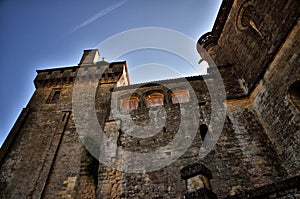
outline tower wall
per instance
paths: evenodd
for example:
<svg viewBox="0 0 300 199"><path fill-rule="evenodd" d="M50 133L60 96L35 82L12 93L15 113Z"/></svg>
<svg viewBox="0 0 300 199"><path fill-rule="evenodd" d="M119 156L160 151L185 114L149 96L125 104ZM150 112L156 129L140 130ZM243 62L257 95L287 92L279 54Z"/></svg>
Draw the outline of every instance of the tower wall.
<svg viewBox="0 0 300 199"><path fill-rule="evenodd" d="M288 172L289 176L294 176L295 174L299 174L300 158L299 147L300 141L299 137L300 131L300 117L299 102L293 102L290 95L290 90L293 84L294 83L300 80L300 70L299 66L300 60L300 46L299 38L300 32L300 24L298 20L298 23L290 33L287 39L281 47L266 72L263 78L259 83L253 95L254 97L254 106L258 111L261 119L267 130L267 134L279 155L281 162ZM299 89L297 92L300 93Z"/></svg>
<svg viewBox="0 0 300 199"><path fill-rule="evenodd" d="M271 2L256 0L231 1L223 1L222 5L212 31L199 39L199 43L206 48L216 65L233 64L236 74L236 79L239 80L246 91L250 92L254 89L255 85L264 73L268 65L274 59L274 54L278 51L289 33L297 23L299 17L300 7L299 1L287 0L289 1L276 0ZM252 21L250 25L249 19Z"/></svg>

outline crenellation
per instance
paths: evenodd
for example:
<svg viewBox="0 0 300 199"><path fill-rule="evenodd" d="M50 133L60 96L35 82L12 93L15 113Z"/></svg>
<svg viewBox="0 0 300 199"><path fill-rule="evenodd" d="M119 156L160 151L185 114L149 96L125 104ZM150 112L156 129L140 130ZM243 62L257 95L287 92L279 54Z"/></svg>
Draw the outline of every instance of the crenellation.
<svg viewBox="0 0 300 199"><path fill-rule="evenodd" d="M64 83L68 84L71 82L73 82L76 76L78 68L79 67L76 66L72 67L68 67L60 69L61 68L41 70L37 70L37 75L34 81L34 83L36 87L37 88L41 86L48 86L54 83L56 84L59 83Z"/></svg>
<svg viewBox="0 0 300 199"><path fill-rule="evenodd" d="M100 61L92 65L86 65L69 67L61 68L48 69L44 70L37 70L37 75L34 81L36 88L43 86L50 86L60 84L69 84L74 82L77 77L80 80L91 81L95 81L99 80L102 83L114 83L119 81L123 71L123 67L127 64L124 62L117 62L111 63ZM104 71L103 69L107 67Z"/></svg>

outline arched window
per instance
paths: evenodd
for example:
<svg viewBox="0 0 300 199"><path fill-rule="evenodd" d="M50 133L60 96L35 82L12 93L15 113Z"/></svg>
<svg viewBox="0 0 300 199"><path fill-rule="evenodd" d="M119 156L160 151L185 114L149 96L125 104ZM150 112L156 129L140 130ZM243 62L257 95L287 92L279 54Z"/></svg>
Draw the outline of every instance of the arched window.
<svg viewBox="0 0 300 199"><path fill-rule="evenodd" d="M208 131L208 128L206 124L201 124L200 127L200 131L201 139L203 142Z"/></svg>
<svg viewBox="0 0 300 199"><path fill-rule="evenodd" d="M290 86L289 91L289 95L290 99L297 108L300 109L300 81L298 81L294 83Z"/></svg>
<svg viewBox="0 0 300 199"><path fill-rule="evenodd" d="M190 99L189 92L188 90L182 90L180 91L176 91L171 94L172 98L172 102L173 104L182 103L189 102Z"/></svg>
<svg viewBox="0 0 300 199"><path fill-rule="evenodd" d="M153 93L149 95L146 98L146 105L147 107L162 106L164 103L164 95L160 93Z"/></svg>
<svg viewBox="0 0 300 199"><path fill-rule="evenodd" d="M123 110L133 110L138 108L139 101L138 97L127 97L129 98L125 98L121 99L120 105L120 109Z"/></svg>

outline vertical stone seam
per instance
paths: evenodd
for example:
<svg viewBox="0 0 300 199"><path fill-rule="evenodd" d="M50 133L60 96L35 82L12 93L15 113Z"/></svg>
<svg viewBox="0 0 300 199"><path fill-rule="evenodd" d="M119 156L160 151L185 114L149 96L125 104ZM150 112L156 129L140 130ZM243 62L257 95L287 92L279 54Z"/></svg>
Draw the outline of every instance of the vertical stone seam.
<svg viewBox="0 0 300 199"><path fill-rule="evenodd" d="M62 142L63 136L65 131L70 117L71 111L61 111L65 114L67 114L67 116L62 119L64 119L63 123L64 121L64 126L60 136L59 142L56 148L55 152L50 168L48 172L47 178L45 180L43 184L43 187L39 198L44 198L45 194L46 185L50 177L51 170L52 170L57 158L58 153L60 146Z"/></svg>

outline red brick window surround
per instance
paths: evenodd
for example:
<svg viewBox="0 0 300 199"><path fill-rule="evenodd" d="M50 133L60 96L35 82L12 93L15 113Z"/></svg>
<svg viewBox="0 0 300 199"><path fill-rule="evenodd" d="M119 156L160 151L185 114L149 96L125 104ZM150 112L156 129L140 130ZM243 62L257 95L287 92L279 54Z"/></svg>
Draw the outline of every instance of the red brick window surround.
<svg viewBox="0 0 300 199"><path fill-rule="evenodd" d="M163 106L164 104L164 95L160 93L153 93L149 95L146 98L146 106L148 107Z"/></svg>
<svg viewBox="0 0 300 199"><path fill-rule="evenodd" d="M171 94L172 98L172 103L175 104L189 102L190 100L189 91L187 90L182 90L178 91L175 91Z"/></svg>
<svg viewBox="0 0 300 199"><path fill-rule="evenodd" d="M139 104L139 100L138 97L127 97L129 98L125 98L121 99L120 105L120 109L123 110L133 110L137 109Z"/></svg>

